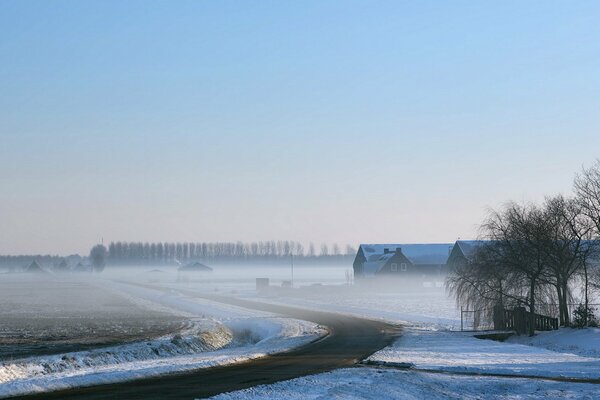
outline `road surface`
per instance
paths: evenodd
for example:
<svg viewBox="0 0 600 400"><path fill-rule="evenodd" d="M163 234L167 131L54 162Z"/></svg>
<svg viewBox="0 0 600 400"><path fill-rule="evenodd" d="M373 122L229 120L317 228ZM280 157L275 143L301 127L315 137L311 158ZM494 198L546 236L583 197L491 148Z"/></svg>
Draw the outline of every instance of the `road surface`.
<svg viewBox="0 0 600 400"><path fill-rule="evenodd" d="M274 313L298 319L311 321L327 327L331 333L327 336L295 350L228 366L202 369L192 372L155 377L119 383L93 386L41 394L17 397L23 399L51 399L94 400L117 399L148 400L177 399L186 400L209 397L217 394L275 382L351 366L390 344L400 333L400 327L392 324L333 313L312 311L288 306L274 305L253 301L181 290L186 296L199 297L232 305Z"/></svg>

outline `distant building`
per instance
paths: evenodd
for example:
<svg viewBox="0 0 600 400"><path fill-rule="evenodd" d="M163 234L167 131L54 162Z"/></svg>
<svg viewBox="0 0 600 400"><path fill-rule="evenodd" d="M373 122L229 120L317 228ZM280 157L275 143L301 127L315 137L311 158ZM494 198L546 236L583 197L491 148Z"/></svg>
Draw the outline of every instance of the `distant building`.
<svg viewBox="0 0 600 400"><path fill-rule="evenodd" d="M186 264L178 268L178 271L205 272L212 272L213 270L212 268L203 264L199 262L191 262L193 263Z"/></svg>
<svg viewBox="0 0 600 400"><path fill-rule="evenodd" d="M55 264L53 270L56 272L65 272L69 271L69 267L67 262L66 259L62 259L60 262Z"/></svg>
<svg viewBox="0 0 600 400"><path fill-rule="evenodd" d="M370 278L378 276L397 276L428 277L446 274L446 264L450 251L453 246L450 242L439 244L360 244L353 265L355 279Z"/></svg>
<svg viewBox="0 0 600 400"><path fill-rule="evenodd" d="M204 281L208 274L212 273L213 270L214 269L199 262L193 262L180 266L177 270L178 274L177 279L179 281Z"/></svg>
<svg viewBox="0 0 600 400"><path fill-rule="evenodd" d="M29 266L25 268L25 272L30 273L45 273L47 272L43 269L41 267L37 261L35 259Z"/></svg>
<svg viewBox="0 0 600 400"><path fill-rule="evenodd" d="M447 261L448 267L463 265L472 260L476 250L480 247L489 241L477 240L457 240L453 246Z"/></svg>
<svg viewBox="0 0 600 400"><path fill-rule="evenodd" d="M78 262L76 266L74 267L72 271L75 272L92 272L92 270L91 266L87 265L86 265L82 262Z"/></svg>

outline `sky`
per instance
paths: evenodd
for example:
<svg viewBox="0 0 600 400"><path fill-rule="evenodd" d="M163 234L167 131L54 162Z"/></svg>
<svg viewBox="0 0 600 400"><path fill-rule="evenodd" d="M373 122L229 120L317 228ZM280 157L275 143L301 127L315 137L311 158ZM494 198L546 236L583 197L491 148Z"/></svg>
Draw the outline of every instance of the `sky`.
<svg viewBox="0 0 600 400"><path fill-rule="evenodd" d="M546 195L570 193L574 174L600 156L600 1L297 1L5 1L0 1L0 254L85 254L98 241L247 241L279 239L342 244L444 242L476 237L478 226L488 210L509 201L541 201Z"/></svg>

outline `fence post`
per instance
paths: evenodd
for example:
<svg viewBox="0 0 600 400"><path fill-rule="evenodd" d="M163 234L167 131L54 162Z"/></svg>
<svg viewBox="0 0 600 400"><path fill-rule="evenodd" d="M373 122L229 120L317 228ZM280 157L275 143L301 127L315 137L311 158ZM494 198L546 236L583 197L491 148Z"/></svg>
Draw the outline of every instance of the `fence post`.
<svg viewBox="0 0 600 400"><path fill-rule="evenodd" d="M463 331L463 308L461 305L461 331Z"/></svg>
<svg viewBox="0 0 600 400"><path fill-rule="evenodd" d="M525 308L523 307L516 307L513 311L514 327L515 331L520 335L526 332L527 331L526 324L526 317Z"/></svg>
<svg viewBox="0 0 600 400"><path fill-rule="evenodd" d="M494 306L493 313L493 320L494 330L505 330L506 328L505 313L503 306L501 304L497 304L499 305Z"/></svg>

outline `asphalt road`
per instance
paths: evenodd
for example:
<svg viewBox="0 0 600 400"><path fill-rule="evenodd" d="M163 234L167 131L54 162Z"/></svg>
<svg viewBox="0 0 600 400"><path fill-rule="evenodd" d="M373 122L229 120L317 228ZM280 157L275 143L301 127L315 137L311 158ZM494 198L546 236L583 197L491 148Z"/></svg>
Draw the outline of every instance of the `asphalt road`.
<svg viewBox="0 0 600 400"><path fill-rule="evenodd" d="M229 366L203 369L188 373L169 375L113 384L108 384L35 395L18 397L24 399L83 399L87 400L112 399L152 400L165 399L190 399L210 397L217 394L275 382L351 366L390 344L400 333L400 327L382 322L342 315L336 313L311 311L293 307L266 304L259 302L214 295L200 294L188 291L182 291L185 295L205 298L227 304L279 314L293 318L311 321L326 327L331 331L328 336L295 350Z"/></svg>

